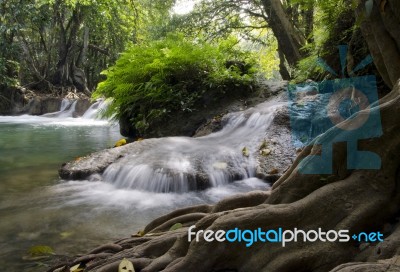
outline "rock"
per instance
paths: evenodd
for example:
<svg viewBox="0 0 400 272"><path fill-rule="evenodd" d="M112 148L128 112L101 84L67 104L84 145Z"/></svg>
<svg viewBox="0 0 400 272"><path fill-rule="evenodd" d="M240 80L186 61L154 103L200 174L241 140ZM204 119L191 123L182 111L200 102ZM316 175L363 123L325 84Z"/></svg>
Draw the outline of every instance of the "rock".
<svg viewBox="0 0 400 272"><path fill-rule="evenodd" d="M0 115L17 115L21 114L40 115L59 111L60 109L63 98L58 96L55 96L51 94L36 92L17 87L0 90ZM68 97L78 100L75 108L74 117L82 116L90 106L91 102L89 98L82 94L78 94L68 93Z"/></svg>
<svg viewBox="0 0 400 272"><path fill-rule="evenodd" d="M79 99L77 103L75 108L74 117L79 117L83 115L90 107L92 103L90 99L86 98L82 98L84 99Z"/></svg>
<svg viewBox="0 0 400 272"><path fill-rule="evenodd" d="M42 115L48 113L55 112L59 111L61 106L62 100L61 98L49 97L36 97L32 100L31 100L27 106L27 113L31 115Z"/></svg>
<svg viewBox="0 0 400 272"><path fill-rule="evenodd" d="M25 96L24 92L22 88L15 88L11 87L4 89L0 89L0 115L12 115L17 114L22 111L29 101Z"/></svg>
<svg viewBox="0 0 400 272"><path fill-rule="evenodd" d="M144 171L139 174L152 176L152 171L158 176L163 175L173 184L187 183L189 190L199 190L211 187L210 180L225 180L234 181L254 176L252 169L256 168L255 176L268 182L273 183L279 179L282 173L286 171L296 155L296 151L292 143L287 109L281 108L277 113L270 126L256 139L262 143L259 148L256 143L249 142L249 146L244 146L230 156L215 157L215 160L210 160L215 149L208 149L207 145L203 146L201 152L191 152L188 161L189 168L182 167L181 161L173 162L170 166L161 154L173 152L176 143L181 143L176 151L181 153L191 149L196 140L202 142L208 139L201 139L191 140L185 137L160 139L154 138L136 142L119 147L94 153L77 161L70 162L63 165L59 171L60 175L63 179L89 179L95 173L97 181L109 165L116 163L112 168L107 169L104 178L111 181L115 179L115 174L124 171L124 184L133 184L125 181L129 179L129 172L133 168L139 166L133 171ZM151 190L150 185L142 189ZM227 117L220 117L222 123ZM172 150L164 150L166 146ZM273 149L267 146L273 144ZM250 110L250 114L254 111ZM144 168L140 168L142 164ZM159 177L156 177L153 182Z"/></svg>
<svg viewBox="0 0 400 272"><path fill-rule="evenodd" d="M171 112L166 120L154 123L143 133L140 136L147 138L173 136L180 136L197 137L204 136L221 129L223 125L223 119L218 120L219 117L230 112L236 112L256 105L263 102L268 98L284 91L288 82L279 82L265 81L258 84L260 85L255 91L245 90L240 90L234 93L224 96L223 99L216 100L215 97L204 97L198 102L193 111L189 112ZM128 114L123 114L119 120L121 135L130 138L137 138L139 134L131 120L133 118Z"/></svg>

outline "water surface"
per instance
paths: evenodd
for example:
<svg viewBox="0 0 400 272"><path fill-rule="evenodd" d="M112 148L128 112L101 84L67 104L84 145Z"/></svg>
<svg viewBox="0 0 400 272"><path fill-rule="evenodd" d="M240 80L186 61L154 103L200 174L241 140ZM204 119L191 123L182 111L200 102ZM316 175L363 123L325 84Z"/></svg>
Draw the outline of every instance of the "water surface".
<svg viewBox="0 0 400 272"><path fill-rule="evenodd" d="M3 271L46 271L40 261L34 262L22 260L29 248L38 245L46 245L52 247L57 254L73 255L84 252L101 244L135 233L156 217L180 207L204 203L213 203L229 195L260 188L266 188L266 184L256 179L249 179L199 192L178 193L159 193L120 188L111 183L83 181L63 181L59 179L57 171L62 163L111 146L121 137L116 126L112 126L105 121L85 119L22 116L18 117L0 117L0 265Z"/></svg>

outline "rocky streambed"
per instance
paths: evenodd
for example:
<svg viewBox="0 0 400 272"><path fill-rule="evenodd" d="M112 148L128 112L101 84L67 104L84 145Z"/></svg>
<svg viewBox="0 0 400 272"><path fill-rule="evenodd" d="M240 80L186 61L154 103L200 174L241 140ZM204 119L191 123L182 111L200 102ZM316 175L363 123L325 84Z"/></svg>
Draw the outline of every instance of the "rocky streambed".
<svg viewBox="0 0 400 272"><path fill-rule="evenodd" d="M212 187L252 177L257 177L269 182L274 182L286 171L293 161L296 154L296 150L293 145L290 129L290 122L286 105L281 95L242 111L232 112L208 122L199 129L195 137L172 137L147 139L127 144L123 146L104 150L85 156L63 164L59 172L61 178L68 180L91 180L111 183L118 187L156 192L184 192Z"/></svg>

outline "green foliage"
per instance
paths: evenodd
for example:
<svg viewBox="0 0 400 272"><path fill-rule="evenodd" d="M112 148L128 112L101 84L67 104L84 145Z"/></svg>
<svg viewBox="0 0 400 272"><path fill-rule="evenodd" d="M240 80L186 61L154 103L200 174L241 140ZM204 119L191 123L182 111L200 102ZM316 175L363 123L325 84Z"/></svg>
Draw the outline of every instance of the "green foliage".
<svg viewBox="0 0 400 272"><path fill-rule="evenodd" d="M9 87L14 87L18 85L17 71L19 70L19 65L17 62L0 57L0 86Z"/></svg>
<svg viewBox="0 0 400 272"><path fill-rule="evenodd" d="M239 90L248 90L254 81L256 72L255 61L250 53L241 51L236 48L237 39L230 39L215 45L198 40L194 41L187 40L180 35L169 35L166 39L135 45L122 54L116 65L103 72L108 78L99 85L92 97L96 98L101 97L112 98L111 105L106 113L110 116L116 113L115 117L129 116L131 121L139 132L145 132L153 122L160 122L171 113L179 111L188 112L195 110L202 98L210 98L216 101Z"/></svg>
<svg viewBox="0 0 400 272"><path fill-rule="evenodd" d="M68 83L55 80L60 61L64 60L64 53L70 66L72 63L84 71L89 89L95 88L100 78L100 72L115 62L121 52L125 50L127 46L148 38L152 30L149 26L160 24L164 18L168 18L168 12L174 1L154 0L57 0L9 0L0 2L0 83L15 84L15 78L21 78L21 84L44 91L50 84L39 84L46 82L57 85L68 85ZM10 74L10 61L19 64L20 69L12 69ZM83 50L86 41L88 47L84 52ZM68 45L66 51L63 47L64 43Z"/></svg>
<svg viewBox="0 0 400 272"><path fill-rule="evenodd" d="M348 44L353 28L352 16L354 16L354 10L356 7L355 1L350 2L343 0L296 0L294 3L300 4L306 6L314 5L314 20L312 38L312 42L310 42L304 46L303 50L308 53L298 64L294 72L294 80L297 82L302 82L310 78L322 80L330 77L318 64L318 58L326 59L330 66L338 62L331 63L338 54L337 47L341 44Z"/></svg>

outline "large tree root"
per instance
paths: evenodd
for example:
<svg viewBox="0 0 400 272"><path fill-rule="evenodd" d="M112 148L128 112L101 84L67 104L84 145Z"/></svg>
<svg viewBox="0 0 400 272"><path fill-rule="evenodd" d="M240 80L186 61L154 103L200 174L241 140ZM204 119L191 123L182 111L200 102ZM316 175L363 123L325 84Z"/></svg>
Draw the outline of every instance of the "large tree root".
<svg viewBox="0 0 400 272"><path fill-rule="evenodd" d="M108 245L92 252L87 256L71 261L70 266L79 262L86 266L85 271L118 271L118 264L124 258L131 260L137 271L147 272L156 271L195 271L199 272L220 271L266 271L271 272L300 271L333 271L337 272L360 271L400 271L397 259L390 259L400 254L400 229L397 225L396 217L399 213L400 199L400 123L396 117L400 117L400 87L398 83L395 89L386 97L380 101L380 107L384 132L383 137L359 141L359 150L367 150L379 154L382 160L382 170L362 170L348 171L346 165L346 151L341 144L334 146L334 174L328 177L317 175L303 175L296 171L301 159L311 154L318 154L321 148L317 145L304 149L291 168L273 187L271 192L253 192L224 200L213 206L203 205L179 210L159 218L150 223L140 235L118 241L113 245ZM369 244L352 241L345 243L303 242L289 243L284 247L279 243L255 243L250 247L246 247L245 243L213 242L209 243L203 240L188 242L187 227L195 224L197 230L227 230L237 227L241 229L276 229L282 226L284 229L331 230L347 229L352 233L363 231L382 231L386 237L383 243ZM182 223L183 227L174 231L169 231L170 227L177 223ZM321 138L329 138L332 131L328 131ZM65 271L61 269L52 271Z"/></svg>

